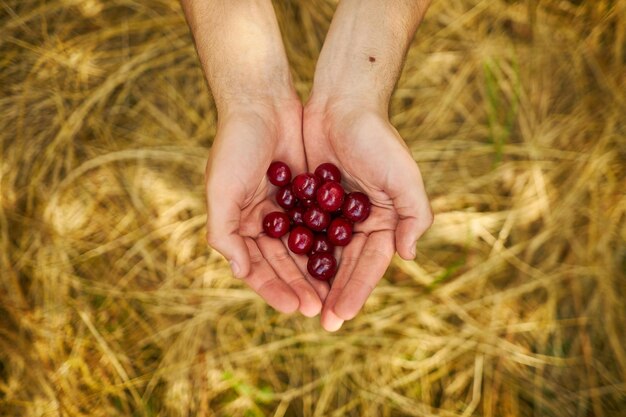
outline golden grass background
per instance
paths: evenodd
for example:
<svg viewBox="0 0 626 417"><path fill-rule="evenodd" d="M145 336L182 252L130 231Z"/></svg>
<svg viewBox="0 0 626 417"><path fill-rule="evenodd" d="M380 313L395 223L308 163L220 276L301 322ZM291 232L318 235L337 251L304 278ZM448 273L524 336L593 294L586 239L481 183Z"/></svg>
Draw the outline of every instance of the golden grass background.
<svg viewBox="0 0 626 417"><path fill-rule="evenodd" d="M173 0L0 0L0 243L0 416L626 416L626 64L626 5L624 1L597 0L440 0L434 2L414 41L391 106L391 116L420 165L436 216L435 224L419 243L416 263L395 259L362 313L336 334L324 333L317 320L277 314L231 276L226 263L204 243L203 169L215 131L216 115L179 4ZM330 0L275 2L298 92L306 99L320 47L336 4Z"/></svg>

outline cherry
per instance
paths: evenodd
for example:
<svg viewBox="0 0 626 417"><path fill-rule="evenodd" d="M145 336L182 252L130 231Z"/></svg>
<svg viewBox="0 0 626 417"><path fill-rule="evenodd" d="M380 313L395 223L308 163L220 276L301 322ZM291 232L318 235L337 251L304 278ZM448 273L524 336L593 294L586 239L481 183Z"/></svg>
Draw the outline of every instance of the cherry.
<svg viewBox="0 0 626 417"><path fill-rule="evenodd" d="M293 224L297 226L301 226L305 225L304 221L303 216L306 210L305 208L300 206L296 206L288 210L287 213Z"/></svg>
<svg viewBox="0 0 626 417"><path fill-rule="evenodd" d="M341 209L343 216L347 219L353 222L362 222L370 215L371 203L368 197L364 194L360 192L354 192L348 194L345 198Z"/></svg>
<svg viewBox="0 0 626 417"><path fill-rule="evenodd" d="M271 212L264 217L263 222L263 228L266 234L271 237L275 238L279 238L284 235L289 231L289 218L286 213L280 212Z"/></svg>
<svg viewBox="0 0 626 417"><path fill-rule="evenodd" d="M297 203L297 200L290 186L286 185L279 189L276 194L276 201L281 207L285 209L289 209L295 207Z"/></svg>
<svg viewBox="0 0 626 417"><path fill-rule="evenodd" d="M315 231L321 231L327 228L331 220L330 213L326 212L316 205L307 209L303 215L303 219L307 227Z"/></svg>
<svg viewBox="0 0 626 417"><path fill-rule="evenodd" d="M329 239L331 243L337 246L345 246L351 241L353 232L352 231L352 224L347 220L343 218L335 218L330 224L328 228L327 234Z"/></svg>
<svg viewBox="0 0 626 417"><path fill-rule="evenodd" d="M338 210L341 208L344 198L345 193L343 187L337 182L330 181L321 185L317 191L317 202L322 209L329 212L333 212Z"/></svg>
<svg viewBox="0 0 626 417"><path fill-rule="evenodd" d="M267 175L270 182L274 185L278 186L282 186L286 185L290 182L291 178L291 172L289 167L284 162L278 161L273 161L270 165L267 171Z"/></svg>
<svg viewBox="0 0 626 417"><path fill-rule="evenodd" d="M335 274L337 270L337 263L335 258L329 253L317 253L312 255L309 259L307 263L307 269L310 275L315 278L319 280L327 281L331 279Z"/></svg>
<svg viewBox="0 0 626 417"><path fill-rule="evenodd" d="M309 254L311 256L316 253L329 253L333 254L334 246L330 241L327 235L323 234L314 234L313 240L311 248Z"/></svg>
<svg viewBox="0 0 626 417"><path fill-rule="evenodd" d="M301 226L297 226L291 230L288 239L288 246L290 250L294 253L299 254L304 254L310 251L313 244L313 234L310 230L305 227Z"/></svg>
<svg viewBox="0 0 626 417"><path fill-rule="evenodd" d="M340 171L338 167L331 163L323 163L318 166L315 170L314 174L323 182L332 181L339 183L341 182L341 175Z"/></svg>
<svg viewBox="0 0 626 417"><path fill-rule="evenodd" d="M309 254L307 268L310 274L317 279L328 280L334 276L337 270L337 262L333 255L335 246L346 246L352 240L354 223L361 222L369 217L372 205L368 197L362 192L347 193L340 183L341 173L338 167L331 163L319 164L314 173L302 173L292 178L290 169L283 161L273 161L267 171L268 180L279 188L276 193L276 201L286 212L271 212L263 218L263 229L269 237L279 238L287 234L291 228L287 241L289 249L295 254Z"/></svg>
<svg viewBox="0 0 626 417"><path fill-rule="evenodd" d="M292 187L295 194L297 198L302 199L313 199L320 184L320 180L314 175L310 173L304 173L296 176L293 180Z"/></svg>

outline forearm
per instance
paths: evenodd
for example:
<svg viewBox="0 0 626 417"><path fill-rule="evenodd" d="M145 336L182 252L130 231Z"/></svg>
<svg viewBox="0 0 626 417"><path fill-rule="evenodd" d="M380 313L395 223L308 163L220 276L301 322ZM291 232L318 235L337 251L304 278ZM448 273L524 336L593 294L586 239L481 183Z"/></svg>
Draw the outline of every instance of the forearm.
<svg viewBox="0 0 626 417"><path fill-rule="evenodd" d="M181 0L185 15L193 35L200 60L219 112L229 110L234 103L239 104L293 101L296 96L292 84L287 60L274 10L270 0Z"/></svg>
<svg viewBox="0 0 626 417"><path fill-rule="evenodd" d="M317 64L312 95L312 100L324 101L329 97L362 101L386 108L401 70L408 47L421 20L431 0L342 0L336 11Z"/></svg>

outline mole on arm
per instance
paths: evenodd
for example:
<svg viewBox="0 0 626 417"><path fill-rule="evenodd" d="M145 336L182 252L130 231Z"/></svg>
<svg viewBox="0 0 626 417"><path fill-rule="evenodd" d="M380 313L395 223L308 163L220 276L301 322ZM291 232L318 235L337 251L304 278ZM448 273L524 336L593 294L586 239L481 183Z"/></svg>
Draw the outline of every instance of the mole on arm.
<svg viewBox="0 0 626 417"><path fill-rule="evenodd" d="M376 61L376 58L372 56L369 56L369 62L373 62L372 63Z"/></svg>

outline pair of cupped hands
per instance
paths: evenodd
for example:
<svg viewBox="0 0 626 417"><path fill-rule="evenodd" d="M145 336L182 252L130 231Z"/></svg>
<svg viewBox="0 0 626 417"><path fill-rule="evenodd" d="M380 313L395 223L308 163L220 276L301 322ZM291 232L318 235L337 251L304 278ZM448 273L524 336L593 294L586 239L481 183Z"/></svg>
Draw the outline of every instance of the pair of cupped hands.
<svg viewBox="0 0 626 417"><path fill-rule="evenodd" d="M403 139L389 121L386 106L375 106L354 98L316 100L313 96L304 108L294 92L292 99L257 98L229 104L227 109L220 110L217 131L206 168L207 217L207 242L229 261L234 275L242 280L271 306L282 313L299 312L310 318L321 313L321 324L328 331L338 330L345 321L355 317L383 275L395 252L408 261L415 258L416 241L431 224L433 217L420 172ZM340 249L338 273L330 283L316 280L306 273L306 256L290 253L285 240L267 237L262 228L262 218L271 211L282 211L273 198L277 188L270 184L266 176L266 171L271 162L277 160L287 162L294 175L313 171L320 163L331 162L340 168L346 191L363 191L372 201L371 214L365 222L356 225L351 243Z"/></svg>

